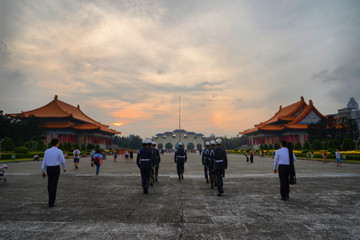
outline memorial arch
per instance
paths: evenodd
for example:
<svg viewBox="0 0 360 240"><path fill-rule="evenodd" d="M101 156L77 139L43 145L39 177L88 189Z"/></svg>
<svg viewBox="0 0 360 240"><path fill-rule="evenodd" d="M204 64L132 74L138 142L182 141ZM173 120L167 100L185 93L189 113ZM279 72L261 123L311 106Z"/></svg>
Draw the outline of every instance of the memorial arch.
<svg viewBox="0 0 360 240"><path fill-rule="evenodd" d="M186 149L195 149L199 150L199 145L201 148L204 144L204 135L200 133L190 132L187 131L182 129L178 129L171 132L160 133L156 134L156 135L153 140L157 142L158 147L162 145L163 147L164 145L166 149L170 149L166 146L170 146L166 144L170 143L171 144L171 149L175 149L176 148L179 141L180 140L184 145ZM188 148L189 145L192 148Z"/></svg>

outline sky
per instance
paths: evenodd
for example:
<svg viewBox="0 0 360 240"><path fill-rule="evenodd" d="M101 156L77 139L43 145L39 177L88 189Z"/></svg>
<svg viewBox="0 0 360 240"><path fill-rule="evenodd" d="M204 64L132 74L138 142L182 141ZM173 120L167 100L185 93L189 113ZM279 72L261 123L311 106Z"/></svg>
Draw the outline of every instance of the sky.
<svg viewBox="0 0 360 240"><path fill-rule="evenodd" d="M360 103L360 0L279 0L217 1L213 0L195 1L191 0L177 1L54 0L50 1L24 0L0 0L0 109L7 113L14 113L31 110L45 105L58 95L59 99L75 106L79 104L83 112L92 118L110 126L125 136L132 134L148 137L179 128L179 97L181 97L181 129L211 135L234 137L240 132L268 119L282 106L286 106L300 100L303 95L306 101L313 100L315 107L324 115L331 114L344 107L352 96ZM111 125L120 122L120 126Z"/></svg>

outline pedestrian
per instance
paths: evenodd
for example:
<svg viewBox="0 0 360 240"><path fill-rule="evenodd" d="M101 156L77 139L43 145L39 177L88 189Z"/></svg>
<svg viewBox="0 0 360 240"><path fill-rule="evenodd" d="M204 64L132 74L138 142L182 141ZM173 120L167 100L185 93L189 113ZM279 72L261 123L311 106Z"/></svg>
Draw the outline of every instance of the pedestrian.
<svg viewBox="0 0 360 240"><path fill-rule="evenodd" d="M216 186L215 172L215 168L214 157L213 157L215 153L214 154L215 146L215 140L211 140L210 143L211 146L209 151L209 155L208 166L210 179L211 189L214 189L214 186Z"/></svg>
<svg viewBox="0 0 360 240"><path fill-rule="evenodd" d="M37 154L35 154L33 158L34 161L39 161L39 155Z"/></svg>
<svg viewBox="0 0 360 240"><path fill-rule="evenodd" d="M340 167L341 165L341 153L338 148L337 150L336 148L336 150L335 154L337 163L337 167Z"/></svg>
<svg viewBox="0 0 360 240"><path fill-rule="evenodd" d="M223 178L225 175L225 169L226 171L228 165L227 154L225 150L226 149L221 148L222 143L221 139L217 139L216 142L216 148L214 149L214 153L212 156L214 162L216 179L217 186L218 192L218 196L222 196L224 192L223 187Z"/></svg>
<svg viewBox="0 0 360 240"><path fill-rule="evenodd" d="M132 163L133 159L133 150L128 151L130 152L130 160Z"/></svg>
<svg viewBox="0 0 360 240"><path fill-rule="evenodd" d="M244 154L246 158L246 162L249 163L249 157L247 152L244 153L246 154Z"/></svg>
<svg viewBox="0 0 360 240"><path fill-rule="evenodd" d="M90 154L91 160L91 167L94 167L94 162L93 159L94 161L95 149L93 148Z"/></svg>
<svg viewBox="0 0 360 240"><path fill-rule="evenodd" d="M311 157L313 163L314 161L314 153L312 149L311 151Z"/></svg>
<svg viewBox="0 0 360 240"><path fill-rule="evenodd" d="M143 192L144 194L148 194L148 189L150 182L150 174L151 168L154 163L154 160L152 152L148 147L148 143L147 139L144 139L143 142L142 146L143 146L141 149L137 151L137 159L136 163L140 170L141 175Z"/></svg>
<svg viewBox="0 0 360 240"><path fill-rule="evenodd" d="M125 159L128 160L129 158L129 150L127 149L125 153Z"/></svg>
<svg viewBox="0 0 360 240"><path fill-rule="evenodd" d="M158 177L159 167L160 161L161 163L160 153L158 149L156 149L156 143L154 140L152 143L152 147L154 155L154 178L155 182L158 182Z"/></svg>
<svg viewBox="0 0 360 240"><path fill-rule="evenodd" d="M57 186L60 174L60 164L62 165L64 173L66 172L66 168L65 161L63 153L59 148L58 150L59 144L59 143L58 139L54 138L51 142L52 147L48 149L45 151L41 169L43 179L46 177L45 170L46 169L48 180L48 186L47 186L49 198L48 204L49 208L51 208L55 206L56 194L57 190Z"/></svg>
<svg viewBox="0 0 360 240"><path fill-rule="evenodd" d="M94 159L93 160L94 164L96 167L96 175L99 175L100 166L101 166L103 160L103 156L100 152L100 150L97 150L94 155Z"/></svg>
<svg viewBox="0 0 360 240"><path fill-rule="evenodd" d="M324 150L322 156L323 154L323 164L327 164L327 152L328 151Z"/></svg>
<svg viewBox="0 0 360 240"><path fill-rule="evenodd" d="M290 158L293 158L293 161L296 161L296 158L292 151L291 145L290 144L288 149L287 146L287 142L282 140L281 145L281 149L277 150L275 156L273 168L274 168L274 175L278 172L280 183L280 190L281 200L285 201L289 198L290 188L290 181L289 183L290 176L290 172L291 168L290 167Z"/></svg>
<svg viewBox="0 0 360 240"><path fill-rule="evenodd" d="M80 150L76 148L73 152L73 158L75 169L76 170L78 169L78 165L80 160Z"/></svg>
<svg viewBox="0 0 360 240"><path fill-rule="evenodd" d="M252 164L254 161L254 151L251 151L250 154L250 163Z"/></svg>
<svg viewBox="0 0 360 240"><path fill-rule="evenodd" d="M184 175L184 165L187 160L187 156L186 152L183 148L183 143L181 142L178 143L178 147L175 151L174 157L174 161L177 165L177 172L179 181L184 178L183 173Z"/></svg>
<svg viewBox="0 0 360 240"><path fill-rule="evenodd" d="M116 149L114 152L114 162L116 162L117 156L118 154Z"/></svg>
<svg viewBox="0 0 360 240"><path fill-rule="evenodd" d="M272 151L272 159L274 159L275 155L275 151L273 149Z"/></svg>
<svg viewBox="0 0 360 240"><path fill-rule="evenodd" d="M204 174L206 181L206 183L209 183L208 178L208 172L209 166L208 168L209 163L210 151L210 142L207 141L205 144L206 148L202 151L202 163L204 167Z"/></svg>

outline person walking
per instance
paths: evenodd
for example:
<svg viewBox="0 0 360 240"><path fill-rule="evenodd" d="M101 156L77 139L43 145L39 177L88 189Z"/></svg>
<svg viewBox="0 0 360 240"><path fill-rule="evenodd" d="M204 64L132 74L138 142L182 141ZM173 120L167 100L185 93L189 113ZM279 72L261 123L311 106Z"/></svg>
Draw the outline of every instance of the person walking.
<svg viewBox="0 0 360 240"><path fill-rule="evenodd" d="M280 190L281 200L285 201L289 198L290 188L289 181L291 168L290 167L290 157L292 157L294 162L295 160L296 162L296 158L292 151L292 148L288 149L287 146L287 142L282 140L281 145L281 149L278 150L275 155L273 167L274 169L274 175L278 172L280 183Z"/></svg>
<svg viewBox="0 0 360 240"><path fill-rule="evenodd" d="M311 155L310 153L312 161L313 163L314 161L314 153L312 149L311 151Z"/></svg>
<svg viewBox="0 0 360 240"><path fill-rule="evenodd" d="M118 155L117 150L116 149L114 152L114 161L115 163Z"/></svg>
<svg viewBox="0 0 360 240"><path fill-rule="evenodd" d="M211 140L210 143L211 146L209 152L209 158L208 163L209 173L210 179L211 189L214 189L214 186L216 186L215 172L215 168L214 157L213 157L215 153L214 154L215 146L215 140Z"/></svg>
<svg viewBox="0 0 360 240"><path fill-rule="evenodd" d="M56 194L57 190L57 186L60 174L60 164L62 165L64 173L66 172L66 166L64 156L62 150L58 149L59 145L59 143L58 139L54 138L51 142L52 147L48 149L45 151L43 160L41 168L43 180L46 177L45 170L46 169L48 180L48 186L47 186L49 198L48 204L49 208L51 208L55 206Z"/></svg>
<svg viewBox="0 0 360 240"><path fill-rule="evenodd" d="M91 167L94 167L94 162L93 161L95 153L95 150L94 147L90 153L91 161Z"/></svg>
<svg viewBox="0 0 360 240"><path fill-rule="evenodd" d="M152 145L154 156L154 181L157 182L158 182L158 177L159 165L161 161L160 154L159 150L157 149L156 148L156 142L154 141L153 140Z"/></svg>
<svg viewBox="0 0 360 240"><path fill-rule="evenodd" d="M254 151L251 151L250 156L250 163L252 164L254 160Z"/></svg>
<svg viewBox="0 0 360 240"><path fill-rule="evenodd" d="M183 177L184 171L184 165L187 160L187 156L186 152L183 148L183 143L181 142L178 143L178 147L175 151L174 157L174 161L177 165L177 172L179 180L184 179L184 175Z"/></svg>
<svg viewBox="0 0 360 240"><path fill-rule="evenodd" d="M206 181L206 183L209 183L208 178L208 168L210 153L210 142L207 141L205 144L206 148L202 151L202 163L204 167L204 174Z"/></svg>
<svg viewBox="0 0 360 240"><path fill-rule="evenodd" d="M75 149L73 152L73 158L75 170L79 169L78 168L79 163L80 159L80 151L79 149Z"/></svg>
<svg viewBox="0 0 360 240"><path fill-rule="evenodd" d="M337 150L336 148L336 150L335 154L337 163L337 167L340 167L341 165L341 153L338 148Z"/></svg>
<svg viewBox="0 0 360 240"><path fill-rule="evenodd" d="M101 166L103 160L103 156L100 152L100 150L97 150L94 155L94 162L93 160L95 167L96 165L96 175L99 175L100 166Z"/></svg>
<svg viewBox="0 0 360 240"><path fill-rule="evenodd" d="M130 150L130 160L132 163L133 159L133 150Z"/></svg>
<svg viewBox="0 0 360 240"><path fill-rule="evenodd" d="M323 164L327 164L327 152L328 151L324 150L322 156L323 154Z"/></svg>
<svg viewBox="0 0 360 240"><path fill-rule="evenodd" d="M148 194L148 190L150 181L150 173L152 166L154 163L154 158L152 152L148 147L148 140L144 138L143 142L142 146L143 146L141 149L137 151L137 159L136 163L140 170L141 175L143 192L144 194Z"/></svg>
<svg viewBox="0 0 360 240"><path fill-rule="evenodd" d="M217 185L218 192L218 196L222 196L224 192L223 187L223 178L225 175L225 170L227 169L228 163L227 154L225 150L226 149L221 148L222 143L221 139L217 139L216 142L216 148L214 149L214 153L212 156L215 168L216 181Z"/></svg>

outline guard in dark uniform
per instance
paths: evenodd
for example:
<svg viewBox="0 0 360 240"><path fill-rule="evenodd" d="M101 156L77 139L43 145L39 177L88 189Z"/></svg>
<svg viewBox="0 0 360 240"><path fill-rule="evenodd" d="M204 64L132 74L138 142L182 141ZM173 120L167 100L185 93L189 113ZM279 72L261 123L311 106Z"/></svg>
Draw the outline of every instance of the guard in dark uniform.
<svg viewBox="0 0 360 240"><path fill-rule="evenodd" d="M204 174L206 181L206 183L210 182L208 180L208 168L210 153L210 142L206 142L205 145L207 147L203 150L202 155L202 163L204 167Z"/></svg>
<svg viewBox="0 0 360 240"><path fill-rule="evenodd" d="M225 150L221 148L221 139L217 139L216 142L216 148L215 148L213 157L215 168L215 173L217 181L218 195L219 196L220 196L224 193L223 188L223 178L225 175L225 171L227 168L228 163L227 159L227 155Z"/></svg>
<svg viewBox="0 0 360 240"><path fill-rule="evenodd" d="M179 180L184 179L184 175L183 177L184 171L184 165L187 160L187 156L186 152L183 148L183 143L181 142L178 143L178 148L175 150L174 161L177 165L177 171Z"/></svg>
<svg viewBox="0 0 360 240"><path fill-rule="evenodd" d="M158 182L158 175L159 165L161 160L160 155L160 153L158 149L156 149L156 143L154 140L152 143L152 147L154 154L155 163L154 167L155 173L155 182Z"/></svg>
<svg viewBox="0 0 360 240"><path fill-rule="evenodd" d="M213 140L210 141L211 146L209 150L208 166L210 179L211 187L211 189L214 189L214 185L216 186L215 176L215 172L214 159L215 141Z"/></svg>
<svg viewBox="0 0 360 240"><path fill-rule="evenodd" d="M148 195L148 189L150 181L150 173L152 166L154 163L154 158L152 152L150 148L148 148L148 140L144 139L143 141L143 145L142 149L138 150L137 155L137 164L140 169L141 176L142 180L143 193Z"/></svg>
<svg viewBox="0 0 360 240"><path fill-rule="evenodd" d="M155 169L154 171L155 163L155 149L152 148L152 140L150 139L147 140L149 150L150 150L153 156L154 162L150 170L150 181L149 185L152 186L153 186L153 185L155 178Z"/></svg>

